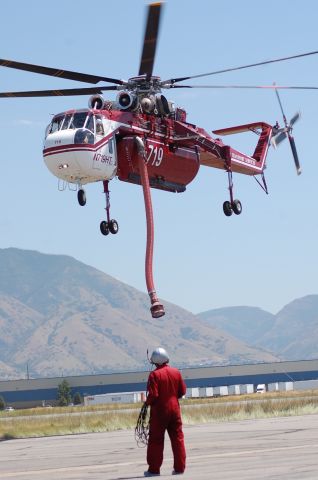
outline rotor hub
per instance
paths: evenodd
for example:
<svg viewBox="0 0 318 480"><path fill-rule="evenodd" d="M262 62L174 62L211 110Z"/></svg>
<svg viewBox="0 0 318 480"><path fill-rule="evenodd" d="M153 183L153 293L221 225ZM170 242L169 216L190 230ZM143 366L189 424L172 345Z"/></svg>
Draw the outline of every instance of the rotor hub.
<svg viewBox="0 0 318 480"><path fill-rule="evenodd" d="M143 75L139 76L130 78L125 86L126 89L133 91L138 95L147 94L152 94L161 93L161 78L156 76L152 76L148 77L147 75Z"/></svg>

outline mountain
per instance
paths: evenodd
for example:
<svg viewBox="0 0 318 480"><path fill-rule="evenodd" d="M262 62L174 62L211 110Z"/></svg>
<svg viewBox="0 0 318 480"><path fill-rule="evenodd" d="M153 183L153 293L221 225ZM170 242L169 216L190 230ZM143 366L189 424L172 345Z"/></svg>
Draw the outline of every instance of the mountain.
<svg viewBox="0 0 318 480"><path fill-rule="evenodd" d="M2 379L9 378L25 377L27 369L31 377L89 374L142 369L147 368L146 351L163 344L170 353L172 363L180 366L210 364L243 363L278 360L276 356L262 349L251 347L240 340L214 326L207 325L203 320L178 306L165 302L166 314L160 321L152 319L149 312L149 299L147 295L107 275L68 256L43 254L38 252L9 248L0 250L0 374Z"/></svg>
<svg viewBox="0 0 318 480"><path fill-rule="evenodd" d="M198 317L208 325L217 327L222 329L236 338L253 347L268 350L286 360L313 359L318 357L318 352L317 348L318 340L318 295L309 295L293 301L287 305L275 315L273 315L258 308L252 307L235 307L216 309L200 313Z"/></svg>
<svg viewBox="0 0 318 480"><path fill-rule="evenodd" d="M206 324L222 329L235 337L248 344L255 345L260 341L264 334L268 332L275 324L275 315L256 307L239 306L235 307L228 307L211 310L203 312L198 315Z"/></svg>
<svg viewBox="0 0 318 480"><path fill-rule="evenodd" d="M265 334L260 344L265 348L269 348L274 351L280 352L283 357L290 360L299 359L309 359L318 358L318 295L309 295L304 297L294 300L277 313L275 322L271 329Z"/></svg>

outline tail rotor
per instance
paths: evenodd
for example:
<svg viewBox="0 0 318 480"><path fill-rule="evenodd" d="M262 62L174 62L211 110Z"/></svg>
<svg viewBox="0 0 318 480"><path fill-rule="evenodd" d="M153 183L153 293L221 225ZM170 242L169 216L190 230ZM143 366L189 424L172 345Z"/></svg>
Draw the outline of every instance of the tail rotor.
<svg viewBox="0 0 318 480"><path fill-rule="evenodd" d="M275 148L286 138L288 138L292 152L297 173L299 176L301 173L301 169L298 155L296 147L294 138L292 134L294 124L299 120L300 116L300 112L296 112L289 122L288 122L282 106L281 99L276 88L275 91L281 111L283 118L284 124L285 126L281 128L277 125L277 127L274 127L274 134L271 139L271 143Z"/></svg>

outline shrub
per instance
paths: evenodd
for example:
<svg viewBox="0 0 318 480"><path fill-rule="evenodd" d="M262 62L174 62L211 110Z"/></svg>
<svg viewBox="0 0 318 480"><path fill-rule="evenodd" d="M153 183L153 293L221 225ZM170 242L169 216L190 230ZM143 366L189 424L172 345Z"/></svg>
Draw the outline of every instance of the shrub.
<svg viewBox="0 0 318 480"><path fill-rule="evenodd" d="M63 380L58 386L57 401L59 406L66 406L71 403L71 388L67 380Z"/></svg>
<svg viewBox="0 0 318 480"><path fill-rule="evenodd" d="M82 402L82 397L79 392L76 392L74 395L73 400L73 404L76 405L80 405Z"/></svg>

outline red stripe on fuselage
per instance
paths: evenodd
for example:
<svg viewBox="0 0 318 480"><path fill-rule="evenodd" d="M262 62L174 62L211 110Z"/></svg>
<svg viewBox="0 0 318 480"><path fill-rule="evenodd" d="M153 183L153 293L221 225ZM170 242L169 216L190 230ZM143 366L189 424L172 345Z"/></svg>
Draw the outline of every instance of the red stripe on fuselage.
<svg viewBox="0 0 318 480"><path fill-rule="evenodd" d="M43 149L43 155L46 156L68 152L73 151L90 151L94 152L106 144L116 131L116 130L112 131L112 132L95 144L76 144L60 145Z"/></svg>

